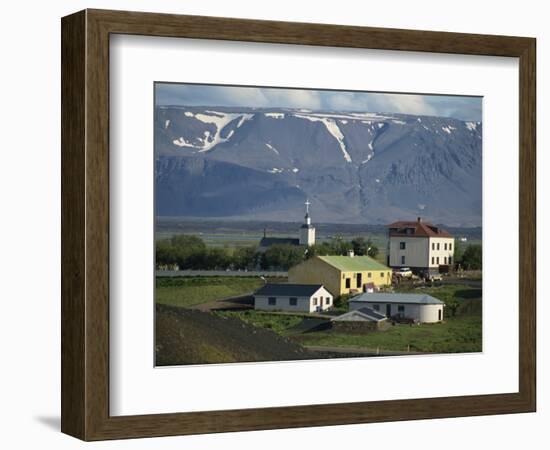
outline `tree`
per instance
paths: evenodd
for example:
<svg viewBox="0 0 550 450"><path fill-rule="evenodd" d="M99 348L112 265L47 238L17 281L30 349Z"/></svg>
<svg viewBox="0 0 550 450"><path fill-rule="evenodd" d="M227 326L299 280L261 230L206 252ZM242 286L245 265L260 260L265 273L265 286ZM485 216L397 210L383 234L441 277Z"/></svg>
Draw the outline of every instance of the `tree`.
<svg viewBox="0 0 550 450"><path fill-rule="evenodd" d="M470 245L465 249L462 258L462 264L466 270L478 270L482 268L482 246L478 244Z"/></svg>
<svg viewBox="0 0 550 450"><path fill-rule="evenodd" d="M256 260L257 256L255 247L251 246L252 247L240 247L235 250L233 254L232 261L233 267L236 269L246 269L253 268L256 264Z"/></svg>
<svg viewBox="0 0 550 450"><path fill-rule="evenodd" d="M362 237L357 237L352 240L351 243L355 255L362 256L367 255L371 257L376 257L379 251L377 245L376 247L370 239L367 240Z"/></svg>
<svg viewBox="0 0 550 450"><path fill-rule="evenodd" d="M353 248L354 254L360 256L366 255L368 254L370 241L365 240L363 237L355 237L351 242L351 244Z"/></svg>
<svg viewBox="0 0 550 450"><path fill-rule="evenodd" d="M302 246L296 246L285 244L277 244L268 248L262 256L261 265L263 269L274 268L279 268L285 270L287 270L303 261L306 249Z"/></svg>
<svg viewBox="0 0 550 450"><path fill-rule="evenodd" d="M206 251L206 245L201 238L193 235L176 235L169 240L175 260L181 269L202 269L204 266L204 262Z"/></svg>
<svg viewBox="0 0 550 450"><path fill-rule="evenodd" d="M204 255L203 264L202 268L206 270L210 270L223 269L227 268L230 264L230 258L228 253L226 249L220 248L209 248Z"/></svg>

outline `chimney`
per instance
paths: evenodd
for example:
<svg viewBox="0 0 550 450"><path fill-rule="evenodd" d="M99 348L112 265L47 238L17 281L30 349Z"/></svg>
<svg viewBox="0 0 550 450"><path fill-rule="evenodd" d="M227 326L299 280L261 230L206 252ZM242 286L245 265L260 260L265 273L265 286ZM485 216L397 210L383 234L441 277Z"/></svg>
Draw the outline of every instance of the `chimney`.
<svg viewBox="0 0 550 450"><path fill-rule="evenodd" d="M422 222L422 218L421 217L417 217L417 222L420 223Z"/></svg>
<svg viewBox="0 0 550 450"><path fill-rule="evenodd" d="M347 255L349 257L354 257L354 253L353 249L349 249L351 250L348 250Z"/></svg>

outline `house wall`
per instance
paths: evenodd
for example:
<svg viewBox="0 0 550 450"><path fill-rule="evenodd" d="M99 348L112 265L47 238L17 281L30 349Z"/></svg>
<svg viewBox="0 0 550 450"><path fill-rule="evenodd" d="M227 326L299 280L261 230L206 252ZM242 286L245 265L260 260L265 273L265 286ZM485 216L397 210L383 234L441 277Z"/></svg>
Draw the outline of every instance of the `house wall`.
<svg viewBox="0 0 550 450"><path fill-rule="evenodd" d="M391 284L391 270L370 270L372 271L348 272L340 272L340 295L360 291L358 292L363 292L363 286L368 283L372 283L377 287L383 287ZM361 274L361 285L357 286L358 274ZM346 288L346 279L350 278L350 288Z"/></svg>
<svg viewBox="0 0 550 450"><path fill-rule="evenodd" d="M435 268L441 265L449 265L453 263L452 259L454 251L455 243L454 238L429 238L429 256L428 263L430 268ZM439 251L438 248L438 243L439 245ZM432 246L434 248L432 251ZM447 246L447 249L444 248ZM439 259L439 264L438 261L438 257Z"/></svg>
<svg viewBox="0 0 550 450"><path fill-rule="evenodd" d="M443 305L438 304L434 305L416 304L407 304L403 304L404 308L403 317L411 318L423 323L434 323L439 322L438 313L441 309L441 316L443 320ZM379 312L386 315L386 305L389 304L391 308L390 316L398 315L398 303L376 302L357 301L355 302L351 301L349 304L349 310L356 310L366 306L370 308L375 309L374 305L379 305Z"/></svg>
<svg viewBox="0 0 550 450"><path fill-rule="evenodd" d="M355 272L343 272L318 258L312 258L290 269L288 275L289 283L323 284L332 295L336 297L345 294L364 291L362 285L372 282L376 287L386 286L391 284L391 270L378 270ZM361 273L361 286L357 288L357 274ZM350 287L346 289L346 279L350 278Z"/></svg>
<svg viewBox="0 0 550 450"><path fill-rule="evenodd" d="M340 272L336 269L317 258L312 258L298 265L291 268L288 273L288 277L289 283L316 284L322 284L333 296L337 296L341 295L340 290Z"/></svg>
<svg viewBox="0 0 550 450"><path fill-rule="evenodd" d="M390 267L402 267L427 268L429 261L429 238L419 237L404 237L396 236L389 238L389 263ZM401 251L400 246L401 241L405 243L405 249ZM405 256L405 262L402 264L402 256Z"/></svg>
<svg viewBox="0 0 550 450"><path fill-rule="evenodd" d="M333 307L333 296L326 289L321 288L312 297L297 297L297 305L290 305L290 298L295 296L272 296L256 295L254 298L254 306L256 310L275 311L285 311L306 312L308 313L317 311L319 306L323 312ZM269 305L269 297L276 297L276 305ZM316 299L317 304L314 303Z"/></svg>

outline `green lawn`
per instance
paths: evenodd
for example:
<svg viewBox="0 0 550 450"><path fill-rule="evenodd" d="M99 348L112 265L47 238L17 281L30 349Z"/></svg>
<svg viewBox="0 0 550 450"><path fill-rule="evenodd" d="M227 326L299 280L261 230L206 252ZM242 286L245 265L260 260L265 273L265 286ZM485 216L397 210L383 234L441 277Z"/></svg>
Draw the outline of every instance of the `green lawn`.
<svg viewBox="0 0 550 450"><path fill-rule="evenodd" d="M157 277L156 281L155 296L157 303L183 307L187 307L229 297L242 295L252 292L262 286L264 283L260 278L254 277L179 277L175 278L161 277Z"/></svg>
<svg viewBox="0 0 550 450"><path fill-rule="evenodd" d="M444 323L414 325L395 325L386 330L363 335L340 333L329 330L303 333L298 326L305 316L262 312L253 310L215 313L224 316L235 317L258 327L268 328L284 336L289 337L304 345L334 347L353 347L372 350L407 351L442 353L477 352L482 350L481 290L458 285L414 289L414 292L430 294L444 301L454 301L458 302L455 316L446 317ZM343 308L348 309L346 304Z"/></svg>
<svg viewBox="0 0 550 450"><path fill-rule="evenodd" d="M329 331L323 331L294 336L303 345L354 347L395 351L405 351L410 347L411 351L444 353L463 352L477 352L482 351L482 308L481 289L458 285L445 285L438 287L426 287L417 289L401 290L403 292L426 293L446 302L458 302L455 316L450 315L447 308L444 323L414 325L416 326L400 325L393 326L386 330L363 335L340 333Z"/></svg>
<svg viewBox="0 0 550 450"><path fill-rule="evenodd" d="M410 351L445 353L478 352L482 350L481 337L482 339L481 317L473 315L464 315L449 319L444 323L413 325L399 325L393 326L386 331L375 332L363 335L346 334L329 331L324 331L300 335L295 337L302 345L308 345L338 347L354 347L368 349L375 349L395 351L407 351L410 345Z"/></svg>
<svg viewBox="0 0 550 450"><path fill-rule="evenodd" d="M282 335L287 336L291 335L293 333L289 330L300 323L304 319L301 316L288 314L275 314L262 312L254 310L248 310L244 311L219 311L215 313L220 316L221 316L238 318L254 326L270 329Z"/></svg>

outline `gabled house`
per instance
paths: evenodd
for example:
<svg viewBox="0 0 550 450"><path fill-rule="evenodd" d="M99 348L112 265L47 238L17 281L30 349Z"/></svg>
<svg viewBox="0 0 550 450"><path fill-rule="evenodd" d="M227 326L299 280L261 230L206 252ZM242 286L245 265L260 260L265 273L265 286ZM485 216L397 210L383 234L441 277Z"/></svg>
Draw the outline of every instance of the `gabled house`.
<svg viewBox="0 0 550 450"><path fill-rule="evenodd" d="M291 268L288 273L289 283L314 283L323 284L332 295L336 297L346 294L363 292L367 289L377 288L391 284L391 269L373 259L368 256L315 256Z"/></svg>
<svg viewBox="0 0 550 450"><path fill-rule="evenodd" d="M266 284L255 292L254 297L254 308L258 310L275 311L275 310L301 312L321 312L333 308L333 296L326 290L322 284L292 284Z"/></svg>
<svg viewBox="0 0 550 450"><path fill-rule="evenodd" d="M410 267L415 274L426 275L434 274L452 267L455 242L454 237L448 232L440 227L424 221L419 217L416 221L403 221L395 222L387 226L388 230L388 265L393 268Z"/></svg>

